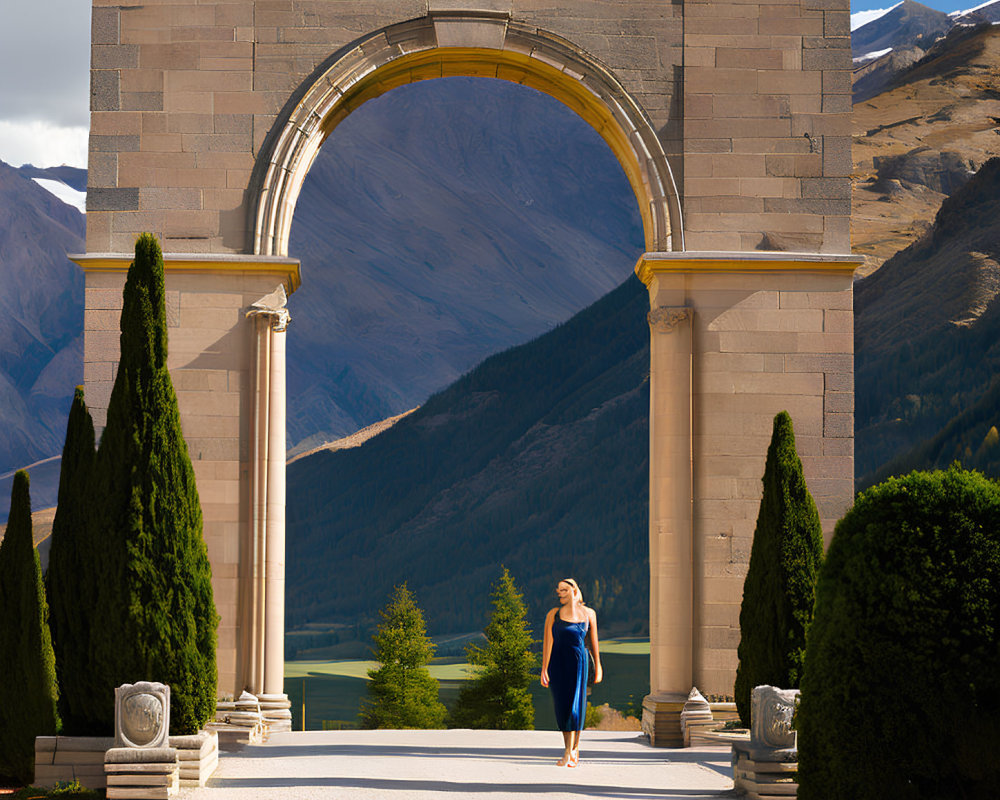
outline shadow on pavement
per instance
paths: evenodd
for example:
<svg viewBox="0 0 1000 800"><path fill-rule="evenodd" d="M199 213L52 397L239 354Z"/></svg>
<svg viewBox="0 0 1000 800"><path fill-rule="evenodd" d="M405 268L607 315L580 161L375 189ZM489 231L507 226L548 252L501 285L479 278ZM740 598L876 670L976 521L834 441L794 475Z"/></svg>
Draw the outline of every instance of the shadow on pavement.
<svg viewBox="0 0 1000 800"><path fill-rule="evenodd" d="M332 777L300 778L263 778L210 780L210 788L231 789L242 789L314 787L318 789L363 789L404 792L441 792L471 794L485 794L489 793L534 795L547 793L564 794L570 791L575 795L634 800L664 800L713 797L724 798L734 796L732 790L722 790L716 793L695 789L667 789L560 783L478 783L438 780Z"/></svg>

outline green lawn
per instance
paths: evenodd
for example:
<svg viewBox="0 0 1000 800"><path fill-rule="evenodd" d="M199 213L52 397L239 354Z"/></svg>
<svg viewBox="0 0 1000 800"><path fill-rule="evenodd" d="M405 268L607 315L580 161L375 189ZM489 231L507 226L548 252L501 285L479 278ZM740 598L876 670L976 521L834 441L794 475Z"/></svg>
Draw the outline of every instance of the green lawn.
<svg viewBox="0 0 1000 800"><path fill-rule="evenodd" d="M376 662L361 660L315 661L286 661L285 666L285 690L292 703L293 728L301 730L304 692L306 730L317 730L326 727L356 727L360 702L366 695L367 672ZM642 699L649 691L649 639L611 639L601 643L602 660L605 673L605 680L593 689L591 701L594 706L606 703L639 716ZM472 674L470 665L457 659L437 659L430 667L431 674L441 682L441 700L448 706L454 703L461 686ZM536 681L532 687L538 729L555 729L555 723L549 693Z"/></svg>

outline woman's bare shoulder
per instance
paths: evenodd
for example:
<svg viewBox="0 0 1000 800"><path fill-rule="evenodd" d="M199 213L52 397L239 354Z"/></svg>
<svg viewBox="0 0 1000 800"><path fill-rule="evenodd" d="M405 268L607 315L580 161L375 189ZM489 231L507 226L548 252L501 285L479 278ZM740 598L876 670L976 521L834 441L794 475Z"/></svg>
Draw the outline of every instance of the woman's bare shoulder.
<svg viewBox="0 0 1000 800"><path fill-rule="evenodd" d="M597 615L595 610L591 607L587 605L586 610L587 616L591 623L596 624L597 620Z"/></svg>
<svg viewBox="0 0 1000 800"><path fill-rule="evenodd" d="M547 612L546 619L552 619L559 612L559 608L556 607Z"/></svg>

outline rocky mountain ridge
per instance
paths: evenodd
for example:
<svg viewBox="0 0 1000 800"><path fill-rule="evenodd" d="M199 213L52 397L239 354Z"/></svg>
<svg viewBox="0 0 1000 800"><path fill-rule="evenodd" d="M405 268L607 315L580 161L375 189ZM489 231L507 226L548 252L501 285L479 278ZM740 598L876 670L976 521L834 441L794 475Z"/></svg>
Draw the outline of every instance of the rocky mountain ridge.
<svg viewBox="0 0 1000 800"><path fill-rule="evenodd" d="M863 275L877 268L886 259L915 241L926 231L945 197L960 187L987 160L1000 154L1000 138L997 134L1000 117L1000 27L988 26L957 28L893 79L891 86L875 96L854 105L852 236L854 252L866 255L867 263Z"/></svg>

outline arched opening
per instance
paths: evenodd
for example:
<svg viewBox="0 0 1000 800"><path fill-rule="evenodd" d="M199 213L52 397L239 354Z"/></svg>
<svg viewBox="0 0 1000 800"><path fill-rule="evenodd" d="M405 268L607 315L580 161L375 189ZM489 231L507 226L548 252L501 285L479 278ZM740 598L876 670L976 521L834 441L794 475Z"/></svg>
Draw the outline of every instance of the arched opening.
<svg viewBox="0 0 1000 800"><path fill-rule="evenodd" d="M676 188L659 139L643 111L605 67L561 37L511 22L506 16L475 15L434 15L385 28L353 43L332 58L303 91L302 96L283 122L279 122L258 161L258 180L253 249L257 255L287 255L291 221L302 183L322 143L339 122L361 104L397 86L432 78L451 76L491 77L522 84L549 94L575 111L603 137L619 160L632 187L642 217L646 251L683 250L681 214Z"/></svg>
<svg viewBox="0 0 1000 800"><path fill-rule="evenodd" d="M318 157L319 147L326 138L326 135L332 132L335 126L331 124L328 131L321 138L317 136L314 143L315 147L310 153L307 159L296 162L297 166L293 171L286 172L285 179L289 182L286 188L286 196L289 200L289 205L285 210L291 215L294 211L294 204L290 202L293 195L292 189L294 181L294 198L297 200L301 192L303 197L307 196L307 192L303 192L308 168L312 167L316 158ZM648 247L649 240L649 236L651 228L650 223L651 215L647 214L640 214L641 220L642 236L640 241L631 243L633 247ZM613 150L611 154L604 150L605 154L613 161L617 161L617 165L622 168L627 179L627 184L635 195L635 182L631 179L637 174L634 169L631 173L621 164L621 155ZM643 519L642 526L636 532L638 541L642 544L643 555L641 569L645 570L649 568L645 566L645 524ZM413 83L412 79L405 81L401 81L398 86L384 85L381 86L378 95L382 94L393 88L401 88L404 84ZM640 307L634 316L641 324L644 329L645 327L644 311ZM338 123L346 118L348 113L352 110L356 109L361 104L358 103L345 110L337 120ZM292 223L291 216L281 224L286 226L288 231L288 241L291 240ZM610 145L609 138L605 131L599 130L594 126L604 143ZM310 271L310 266L307 262L306 269L306 285L308 288L309 280L308 275ZM292 310L293 318L295 315L295 298L293 298L290 306ZM294 397L296 393L294 386L290 386L290 398ZM618 282L626 276L627 272L623 271L617 282ZM290 565L295 556L290 549ZM295 583L297 579L289 573L292 579L291 583ZM548 91L544 94L551 96L555 93ZM645 581L640 582L645 592ZM646 435L644 434L641 441L646 442ZM637 459L637 462L644 465L644 463L641 459ZM516 83L526 84L526 81L519 81ZM287 251L288 245L287 240L284 246ZM299 256L300 252L295 252L294 255ZM372 98L365 98L372 99L377 95L372 94ZM424 77L434 77L431 74ZM645 513L645 509L643 507L643 517ZM598 143L600 146L601 142L598 138ZM584 119L589 125L589 120ZM272 160L271 164L273 168L274 163ZM419 80L425 80L422 76ZM530 87L535 90L538 87ZM619 180L622 174L619 173ZM626 268L630 268L630 263ZM639 585L638 580L635 584Z"/></svg>

